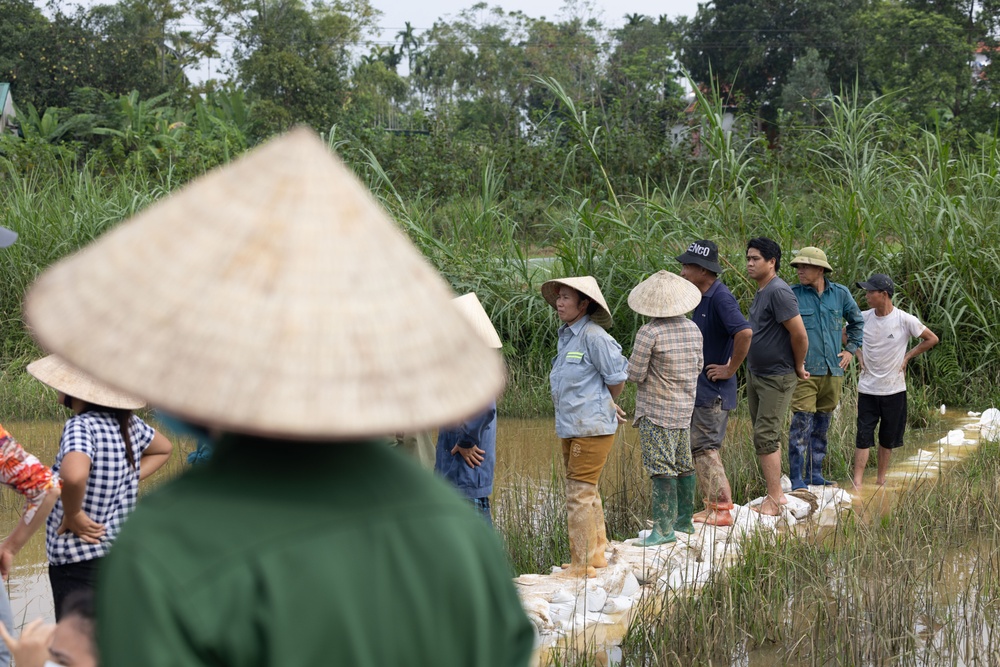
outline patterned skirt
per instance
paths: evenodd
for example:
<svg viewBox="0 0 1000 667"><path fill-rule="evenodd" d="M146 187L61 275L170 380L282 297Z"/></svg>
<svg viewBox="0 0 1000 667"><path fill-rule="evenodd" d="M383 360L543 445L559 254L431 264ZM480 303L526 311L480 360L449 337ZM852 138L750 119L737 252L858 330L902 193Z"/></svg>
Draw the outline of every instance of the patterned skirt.
<svg viewBox="0 0 1000 667"><path fill-rule="evenodd" d="M666 429L654 424L646 418L640 418L637 424L641 441L643 466L650 477L657 476L676 477L694 472L691 450L689 429Z"/></svg>

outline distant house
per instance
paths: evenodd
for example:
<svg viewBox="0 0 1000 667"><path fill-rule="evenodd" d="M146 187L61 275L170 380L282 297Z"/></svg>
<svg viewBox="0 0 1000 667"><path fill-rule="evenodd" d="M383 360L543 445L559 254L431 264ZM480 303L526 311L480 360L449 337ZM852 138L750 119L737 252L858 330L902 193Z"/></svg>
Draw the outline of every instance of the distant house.
<svg viewBox="0 0 1000 667"><path fill-rule="evenodd" d="M993 54L1000 51L1000 48L987 46L981 43L976 47L974 58L971 64L972 68L972 73L974 81L982 80L986 78L986 68L990 65Z"/></svg>
<svg viewBox="0 0 1000 667"><path fill-rule="evenodd" d="M0 134L7 132L16 132L15 128L11 127L15 117L15 112L9 83L0 82Z"/></svg>

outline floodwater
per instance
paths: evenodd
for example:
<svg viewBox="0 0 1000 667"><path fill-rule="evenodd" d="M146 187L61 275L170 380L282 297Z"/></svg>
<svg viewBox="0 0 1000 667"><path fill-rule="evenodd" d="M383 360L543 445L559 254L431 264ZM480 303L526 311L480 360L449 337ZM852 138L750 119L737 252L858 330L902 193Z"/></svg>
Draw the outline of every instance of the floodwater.
<svg viewBox="0 0 1000 667"><path fill-rule="evenodd" d="M886 485L878 490L874 486L874 469L866 473L866 485L858 497L864 509L878 515L889 511L899 490L921 479L933 477L962 458L973 447L967 443L939 444L938 440L946 436L948 431L970 421L964 413L952 412L944 417L942 426L924 431L910 431L907 446L894 452ZM561 483L561 447L551 419L501 419L498 429L498 458L496 470L496 491L523 481ZM48 580L44 544L44 530L40 530L29 542L18 556L7 585L17 626L36 618L54 619ZM620 429L615 446L602 479L602 494L609 494L646 482L642 469L637 431L629 427ZM54 461L62 426L62 422L9 422L4 425L24 447L48 465ZM175 454L161 472L142 484L140 495L183 470L185 457L195 446L189 441L175 441ZM7 535L18 520L22 504L19 495L4 487L0 492L0 533ZM765 664L752 658L749 664Z"/></svg>

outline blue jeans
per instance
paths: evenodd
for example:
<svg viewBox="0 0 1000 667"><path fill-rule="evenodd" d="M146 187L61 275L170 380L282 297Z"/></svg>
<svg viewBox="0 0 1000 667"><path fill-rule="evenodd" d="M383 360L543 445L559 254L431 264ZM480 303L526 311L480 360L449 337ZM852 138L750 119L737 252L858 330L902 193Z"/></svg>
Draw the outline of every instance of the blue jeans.
<svg viewBox="0 0 1000 667"><path fill-rule="evenodd" d="M491 527L493 527L489 497L469 499L469 501L477 511L481 513Z"/></svg>
<svg viewBox="0 0 1000 667"><path fill-rule="evenodd" d="M13 636L15 633L12 611L10 603L5 586L0 585L0 620L6 627L9 633ZM0 641L0 667L7 667L10 663L11 655L4 641Z"/></svg>

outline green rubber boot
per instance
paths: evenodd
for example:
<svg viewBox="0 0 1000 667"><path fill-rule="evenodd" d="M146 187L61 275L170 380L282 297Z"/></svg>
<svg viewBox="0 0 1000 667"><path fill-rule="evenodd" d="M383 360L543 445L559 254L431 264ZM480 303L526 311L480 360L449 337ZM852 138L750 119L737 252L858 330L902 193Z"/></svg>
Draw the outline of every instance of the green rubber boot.
<svg viewBox="0 0 1000 667"><path fill-rule="evenodd" d="M676 479L677 506L677 512L676 519L673 524L673 530L689 534L693 534L695 530L692 520L696 481L696 476L692 473Z"/></svg>
<svg viewBox="0 0 1000 667"><path fill-rule="evenodd" d="M677 515L677 479L672 477L662 477L658 476L652 478L652 510L654 526L650 535L646 539L635 541L636 545L646 547L660 545L677 541L672 527Z"/></svg>

